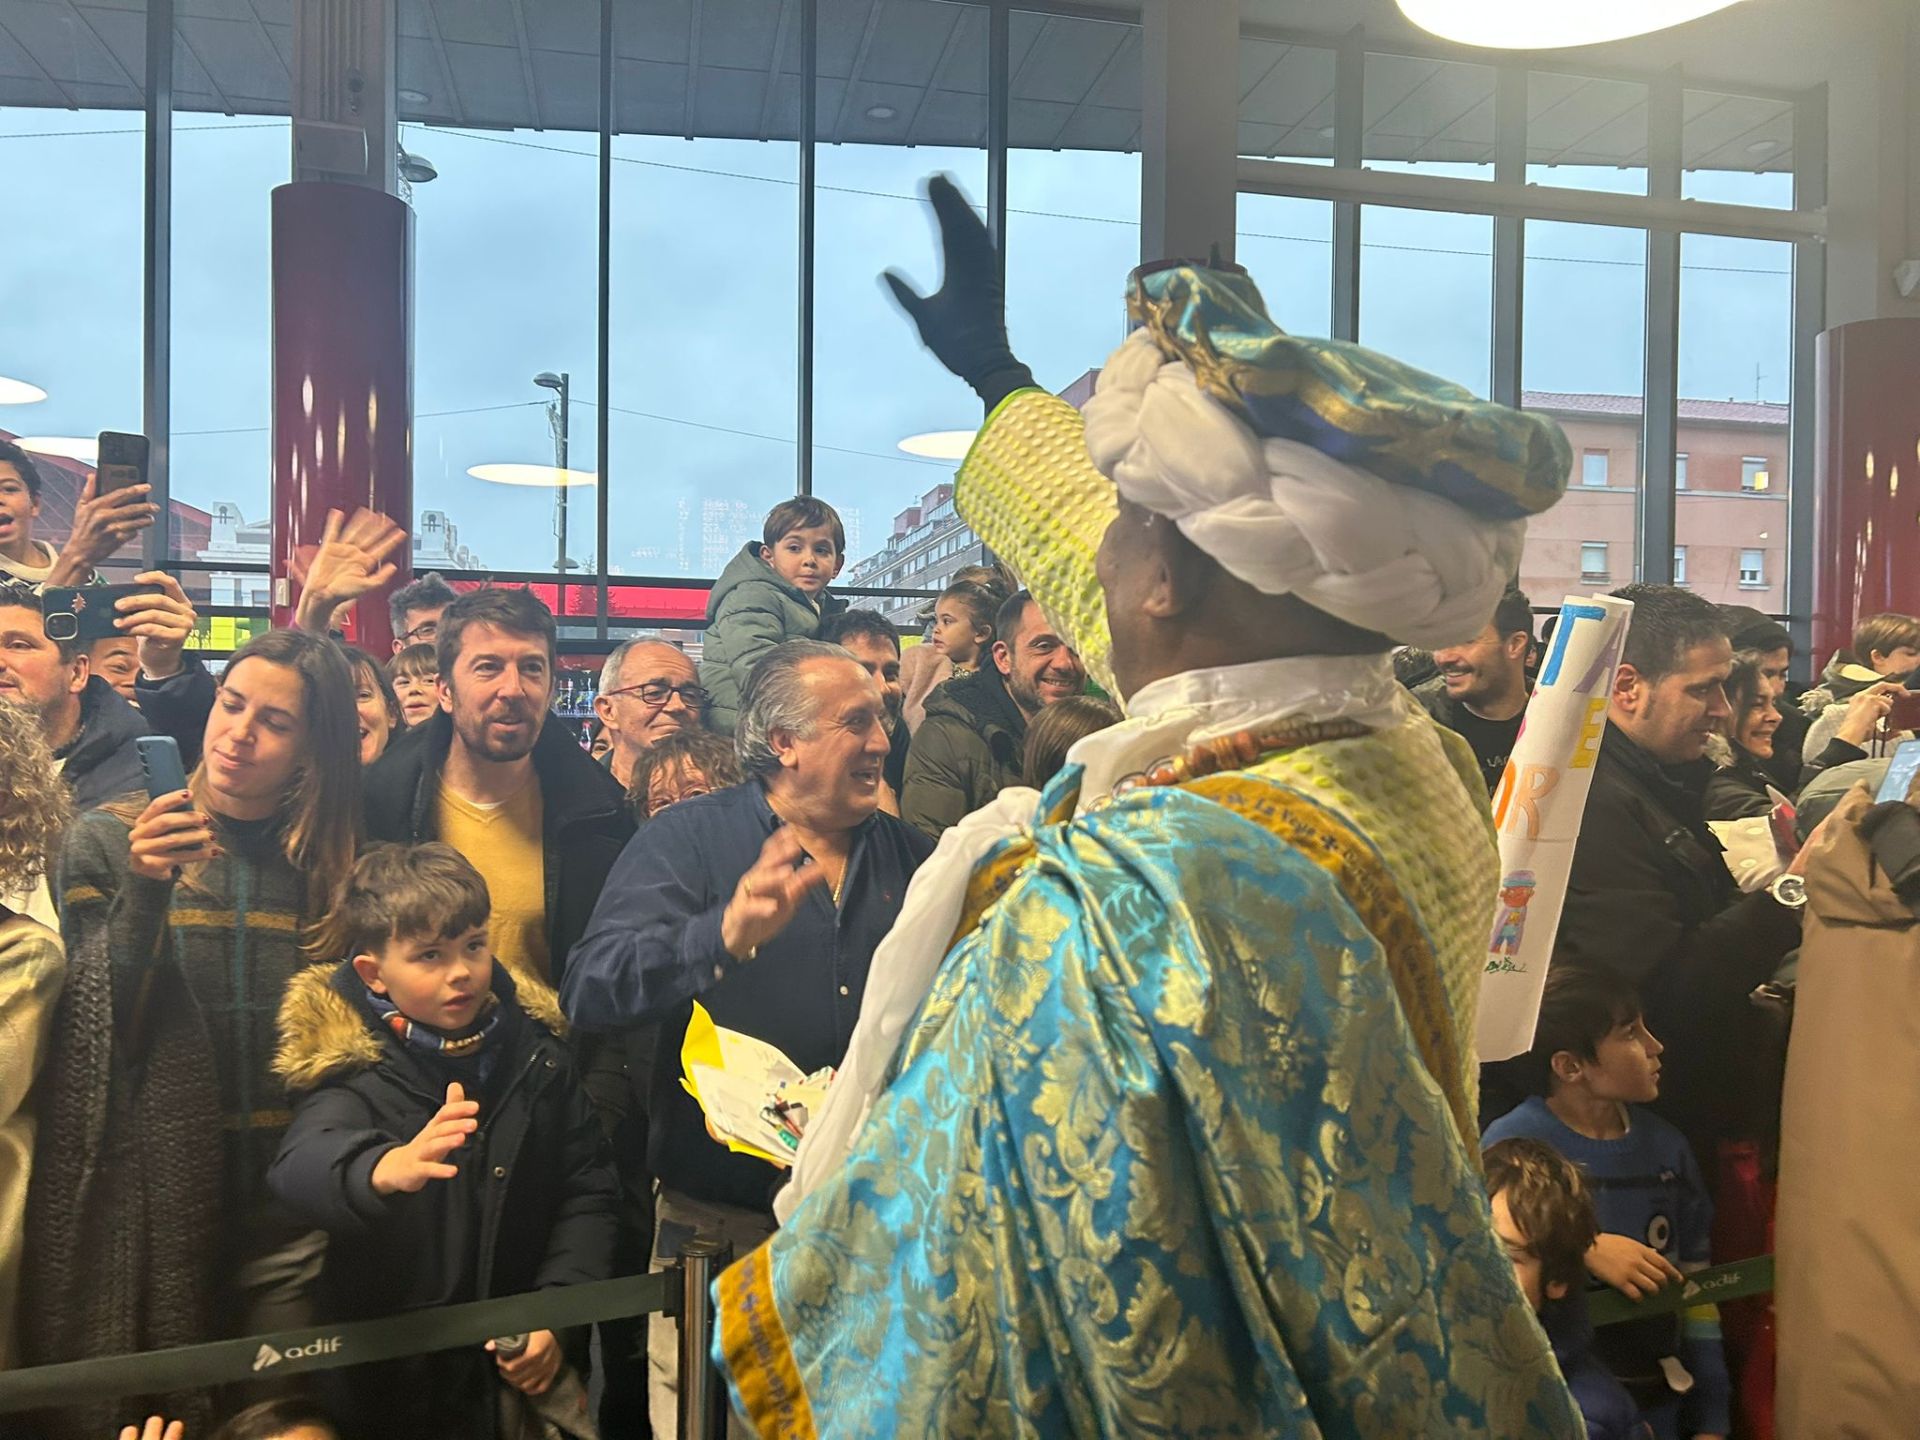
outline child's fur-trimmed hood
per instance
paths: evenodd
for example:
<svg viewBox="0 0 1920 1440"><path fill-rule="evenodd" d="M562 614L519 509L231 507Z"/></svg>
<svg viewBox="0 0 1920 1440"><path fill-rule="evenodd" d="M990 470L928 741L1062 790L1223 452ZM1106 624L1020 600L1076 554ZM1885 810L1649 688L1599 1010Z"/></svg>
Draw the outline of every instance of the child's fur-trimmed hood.
<svg viewBox="0 0 1920 1440"><path fill-rule="evenodd" d="M362 984L348 961L315 964L302 970L290 981L278 1017L279 1040L272 1071L295 1093L307 1092L343 1075L371 1068L379 1062L389 1041L342 988ZM511 972L495 957L493 990L503 1004L517 1004L529 1018L560 1039L568 1029L555 992L537 977Z"/></svg>

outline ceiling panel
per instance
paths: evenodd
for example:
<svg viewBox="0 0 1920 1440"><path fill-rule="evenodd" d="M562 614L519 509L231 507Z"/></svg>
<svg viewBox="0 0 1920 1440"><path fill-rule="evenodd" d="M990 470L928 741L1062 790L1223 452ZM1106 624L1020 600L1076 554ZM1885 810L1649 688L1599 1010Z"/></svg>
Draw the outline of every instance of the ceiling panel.
<svg viewBox="0 0 1920 1440"><path fill-rule="evenodd" d="M598 0L399 0L398 87L429 97L400 104L405 120L590 131L598 125ZM616 0L617 129L666 134L698 133L790 140L798 129L801 0ZM822 142L978 145L984 136L988 25L986 8L935 0L820 0L818 126ZM1141 32L1138 25L1015 10L1011 16L1011 141L1018 146L1108 149L1138 147ZM0 0L0 105L137 107L144 41L144 0ZM1366 62L1367 159L1486 162L1491 156L1493 69L1465 61L1373 55ZM176 94L181 108L286 113L294 0L177 0ZM1324 46L1249 36L1231 78L1239 92L1242 152L1318 159L1331 155L1333 52ZM1646 86L1541 72L1529 77L1529 158L1533 163L1645 165ZM1791 106L1693 89L1687 93L1685 155L1688 166L1746 170L1787 168L1792 158ZM690 50L697 55L691 104L686 90Z"/></svg>

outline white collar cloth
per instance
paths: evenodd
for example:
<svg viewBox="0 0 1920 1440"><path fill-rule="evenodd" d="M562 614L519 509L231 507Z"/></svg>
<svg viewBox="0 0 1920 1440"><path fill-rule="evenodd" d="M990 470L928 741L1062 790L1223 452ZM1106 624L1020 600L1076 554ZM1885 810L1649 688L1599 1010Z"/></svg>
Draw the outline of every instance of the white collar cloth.
<svg viewBox="0 0 1920 1440"><path fill-rule="evenodd" d="M917 1015L961 919L969 882L979 862L1000 843L1029 829L1040 800L1038 791L1012 788L947 831L910 883L895 925L875 952L855 1029L826 1101L811 1122L796 1156L789 1182L775 1198L776 1216L784 1224L802 1199L840 1168L858 1138L907 1027ZM1321 722L1348 718L1375 728L1388 728L1410 717L1414 703L1396 682L1387 655L1353 657L1297 657L1183 672L1142 687L1128 703L1129 719L1080 740L1069 753L1068 763L1084 766L1080 810L1109 795L1117 783L1207 738L1280 721Z"/></svg>

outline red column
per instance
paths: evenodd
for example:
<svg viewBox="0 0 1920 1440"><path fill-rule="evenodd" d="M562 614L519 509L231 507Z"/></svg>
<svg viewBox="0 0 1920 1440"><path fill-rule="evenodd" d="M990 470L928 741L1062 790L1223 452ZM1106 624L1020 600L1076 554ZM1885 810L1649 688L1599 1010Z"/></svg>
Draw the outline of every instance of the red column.
<svg viewBox="0 0 1920 1440"><path fill-rule="evenodd" d="M272 593L274 625L289 625L299 593L289 571L295 554L312 555L330 508L350 512L362 505L383 512L411 531L413 520L411 453L412 385L412 211L399 198L364 186L306 181L279 186L272 193L272 307L274 384ZM341 620L348 637L382 659L390 652L392 636L385 598L411 578L411 537L394 559L401 569L392 586L363 600Z"/></svg>
<svg viewBox="0 0 1920 1440"><path fill-rule="evenodd" d="M1816 350L1819 403L1817 425L1815 597L1813 630L1815 672L1837 648L1846 645L1859 618L1883 612L1920 613L1920 319L1871 319L1838 326L1819 335Z"/></svg>

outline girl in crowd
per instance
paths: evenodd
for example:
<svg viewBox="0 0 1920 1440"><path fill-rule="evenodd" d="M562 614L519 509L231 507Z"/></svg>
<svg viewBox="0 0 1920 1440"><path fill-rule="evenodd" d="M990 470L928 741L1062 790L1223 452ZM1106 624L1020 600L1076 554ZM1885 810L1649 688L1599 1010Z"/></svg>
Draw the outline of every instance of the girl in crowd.
<svg viewBox="0 0 1920 1440"><path fill-rule="evenodd" d="M59 935L0 902L0 1371L19 1363L17 1316L24 1216L35 1136L35 1115L29 1099L62 983L65 963ZM20 897L33 891L71 817L69 795L31 710L0 703L0 896Z"/></svg>
<svg viewBox="0 0 1920 1440"><path fill-rule="evenodd" d="M419 725L438 709L438 661L436 648L432 644L422 643L405 647L389 663L388 671L399 705L402 723L407 729Z"/></svg>
<svg viewBox="0 0 1920 1440"><path fill-rule="evenodd" d="M355 646L342 644L341 648L346 656L354 678L355 707L358 715L359 758L363 767L371 766L382 755L390 740L402 727L402 712L394 684L383 669L364 651Z"/></svg>
<svg viewBox="0 0 1920 1440"><path fill-rule="evenodd" d="M263 1180L289 1119L272 1070L276 1018L287 983L305 964L303 930L326 912L351 868L361 809L353 672L334 641L295 630L275 630L243 647L228 664L205 732L204 757L184 790L121 802L84 816L67 838L61 871L69 977L41 1090L41 1138L28 1208L27 1303L36 1321L26 1340L29 1361L43 1363L192 1343L216 1336L296 1328L306 1320L306 1292L318 1267L321 1240L271 1203Z"/></svg>
<svg viewBox="0 0 1920 1440"><path fill-rule="evenodd" d="M1119 709L1106 698L1088 695L1069 698L1042 709L1029 726L1024 755L1022 784L1042 790L1064 766L1070 749L1082 738L1120 722L1123 717Z"/></svg>
<svg viewBox="0 0 1920 1440"><path fill-rule="evenodd" d="M732 740L701 728L671 734L641 752L633 771L627 800L640 824L672 805L741 783L744 777Z"/></svg>
<svg viewBox="0 0 1920 1440"><path fill-rule="evenodd" d="M993 621L1001 602L980 585L964 581L949 586L936 603L933 621L928 633L927 644L951 663L953 676L969 674L978 668L994 641Z"/></svg>
<svg viewBox="0 0 1920 1440"><path fill-rule="evenodd" d="M939 614L947 598L968 587L985 597L986 607L972 631L976 650L972 664L985 663L993 641L992 626L999 607L1019 588L1011 573L1002 566L970 565L956 571L948 588L921 617L929 624L929 635L923 643L906 647L901 660L902 712L910 733L915 732L924 716L924 701L933 688L955 675L955 662L951 654L935 642L935 634L940 628ZM977 638L980 629L986 630L985 638Z"/></svg>

